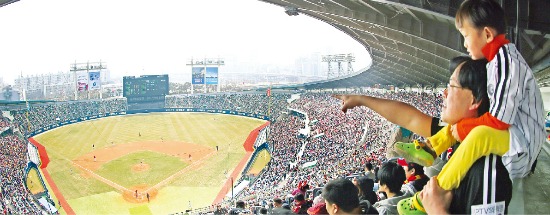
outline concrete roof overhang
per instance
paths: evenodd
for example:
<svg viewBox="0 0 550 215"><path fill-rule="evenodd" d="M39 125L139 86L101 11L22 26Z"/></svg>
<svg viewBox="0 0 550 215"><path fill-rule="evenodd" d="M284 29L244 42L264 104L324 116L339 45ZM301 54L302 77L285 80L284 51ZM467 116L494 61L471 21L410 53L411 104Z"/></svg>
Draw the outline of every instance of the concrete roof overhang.
<svg viewBox="0 0 550 215"><path fill-rule="evenodd" d="M260 0L283 7L285 12L289 15L307 15L327 23L339 30L344 32L364 46L371 55L373 61L371 66L357 73L324 81L303 84L305 88L322 88L371 86L375 84L401 86L439 86L448 82L450 75L448 68L450 59L457 56L467 54L463 44L463 38L455 28L454 15L462 1L447 0L266 0ZM550 17L545 13L550 6L550 1L544 0L529 0L525 1L499 0L507 16L508 30L507 35L519 48L521 53L533 70L541 86L550 85Z"/></svg>

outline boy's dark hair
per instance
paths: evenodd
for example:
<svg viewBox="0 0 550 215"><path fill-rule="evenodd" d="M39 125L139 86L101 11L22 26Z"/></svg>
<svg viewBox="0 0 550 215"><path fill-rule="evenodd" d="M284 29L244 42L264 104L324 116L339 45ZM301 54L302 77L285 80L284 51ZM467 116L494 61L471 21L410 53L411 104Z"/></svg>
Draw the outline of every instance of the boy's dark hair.
<svg viewBox="0 0 550 215"><path fill-rule="evenodd" d="M373 167L371 163L369 162L367 162L365 167L370 171L374 168Z"/></svg>
<svg viewBox="0 0 550 215"><path fill-rule="evenodd" d="M401 166L394 162L385 162L380 168L378 172L378 177L380 186L381 185L385 185L389 188L390 192L395 193L399 192L403 183L406 179L405 171L404 170Z"/></svg>
<svg viewBox="0 0 550 215"><path fill-rule="evenodd" d="M262 207L260 210L260 214L267 214L268 212L268 210L267 209Z"/></svg>
<svg viewBox="0 0 550 215"><path fill-rule="evenodd" d="M461 5L456 13L455 22L456 27L458 28L462 27L464 22L469 21L475 27L479 29L486 27L495 28L497 35L506 33L506 19L504 11L500 5L496 1L492 0L465 0Z"/></svg>
<svg viewBox="0 0 550 215"><path fill-rule="evenodd" d="M236 207L239 208L244 208L245 206L245 202L241 200L238 200L236 203Z"/></svg>
<svg viewBox="0 0 550 215"><path fill-rule="evenodd" d="M467 58L462 66L458 77L458 81L461 87L471 90L476 102L481 102L478 108L478 115L480 116L489 111L489 106L490 104L487 92L487 74L486 69L487 59L472 60L471 58Z"/></svg>
<svg viewBox="0 0 550 215"><path fill-rule="evenodd" d="M408 161L407 166L409 170L409 172L412 168L413 169L415 170L415 174L418 175L423 175L424 173L424 169L422 165L416 163L410 162L409 163Z"/></svg>
<svg viewBox="0 0 550 215"><path fill-rule="evenodd" d="M340 208L345 212L350 212L359 206L358 190L356 186L349 180L343 178L339 178L331 181L326 184L323 190L322 195L323 198L330 203L336 204Z"/></svg>

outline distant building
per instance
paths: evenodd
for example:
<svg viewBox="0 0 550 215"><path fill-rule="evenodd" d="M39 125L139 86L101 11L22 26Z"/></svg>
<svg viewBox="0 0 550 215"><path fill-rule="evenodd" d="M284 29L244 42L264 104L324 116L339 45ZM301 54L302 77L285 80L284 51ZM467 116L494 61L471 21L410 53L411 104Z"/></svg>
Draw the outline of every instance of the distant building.
<svg viewBox="0 0 550 215"><path fill-rule="evenodd" d="M21 99L21 95L19 91L15 89L12 88L12 86L4 86L1 88L0 96L0 100L15 101L20 101Z"/></svg>
<svg viewBox="0 0 550 215"><path fill-rule="evenodd" d="M74 72L59 72L52 74L44 74L28 76L21 76L15 79L15 84L13 88L26 95L26 100L69 100L74 99L74 93L76 89L76 80ZM102 83L107 83L110 79L110 72L107 70L102 70L100 75Z"/></svg>
<svg viewBox="0 0 550 215"><path fill-rule="evenodd" d="M75 90L75 77L73 73L65 72L60 72L56 74L46 74L34 75L25 77L21 76L15 79L15 84L14 88L22 92L25 92L26 98L28 100L39 100L52 99L56 97L66 97L67 99L72 95Z"/></svg>

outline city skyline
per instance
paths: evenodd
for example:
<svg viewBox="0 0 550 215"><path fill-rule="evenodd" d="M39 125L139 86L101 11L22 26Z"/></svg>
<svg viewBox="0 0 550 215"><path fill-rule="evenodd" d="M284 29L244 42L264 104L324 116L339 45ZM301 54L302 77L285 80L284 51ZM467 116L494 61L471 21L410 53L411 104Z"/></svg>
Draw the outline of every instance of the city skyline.
<svg viewBox="0 0 550 215"><path fill-rule="evenodd" d="M190 58L219 57L232 60L226 62L225 70L221 68L220 73L244 72L232 65L250 65L247 67L266 67L291 68L297 60L315 54L332 54L353 53L356 57L355 70L366 67L371 60L363 46L346 34L325 23L302 14L298 16L288 16L282 7L255 0L243 0L227 1L219 0L185 1L165 0L156 2L120 0L116 1L100 0L95 1L83 0L53 0L49 1L25 0L0 8L0 20L9 20L0 24L0 30L11 33L0 35L0 40L4 41L0 50L0 74L6 84L13 84L15 78L22 74L26 76L69 71L70 64L77 63L102 61L106 63L112 78L150 74L188 74L190 79L191 69L185 65Z"/></svg>

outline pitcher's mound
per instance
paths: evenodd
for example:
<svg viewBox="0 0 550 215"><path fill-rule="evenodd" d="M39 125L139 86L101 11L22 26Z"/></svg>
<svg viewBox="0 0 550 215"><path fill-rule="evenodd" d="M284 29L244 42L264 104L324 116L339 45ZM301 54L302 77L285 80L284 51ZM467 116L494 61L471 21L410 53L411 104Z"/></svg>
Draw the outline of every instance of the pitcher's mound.
<svg viewBox="0 0 550 215"><path fill-rule="evenodd" d="M136 164L132 166L132 172L138 172L136 173L143 172L149 170L150 167L149 164L145 163L138 163L140 164Z"/></svg>

